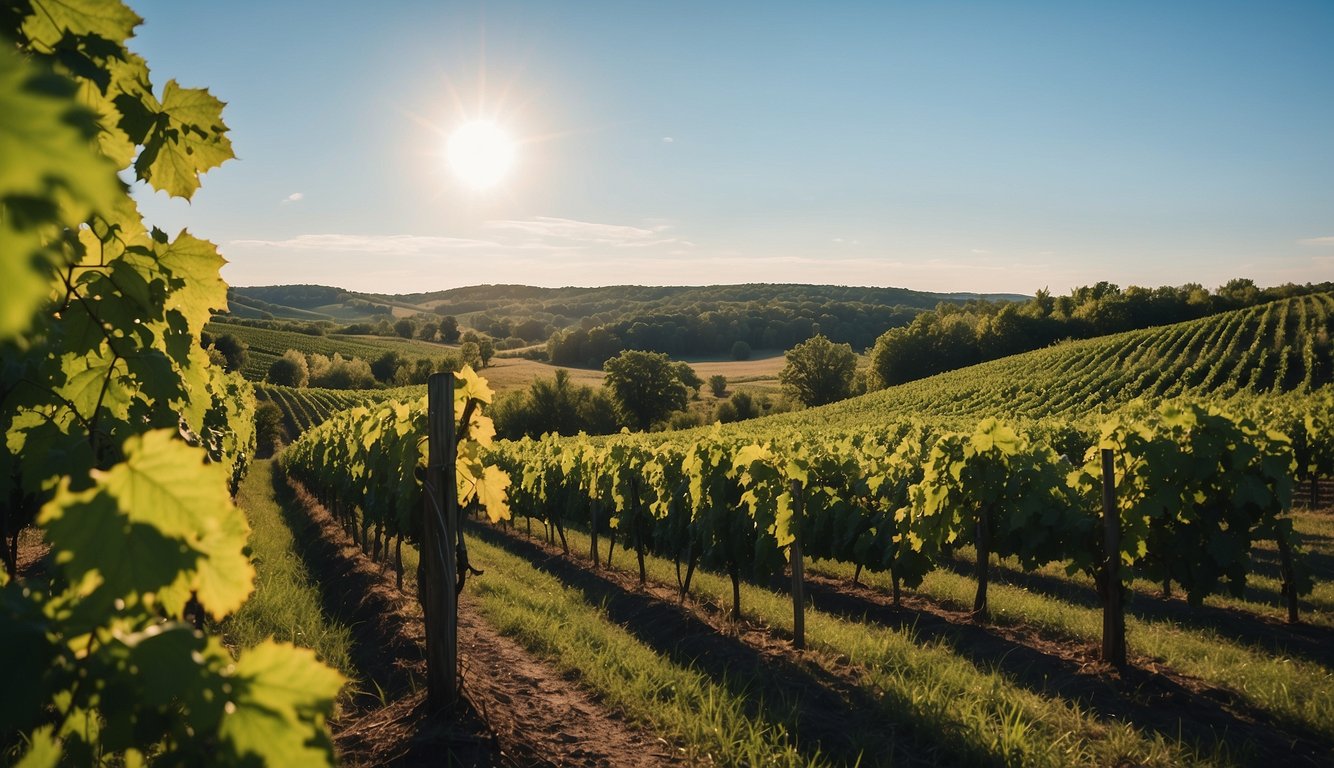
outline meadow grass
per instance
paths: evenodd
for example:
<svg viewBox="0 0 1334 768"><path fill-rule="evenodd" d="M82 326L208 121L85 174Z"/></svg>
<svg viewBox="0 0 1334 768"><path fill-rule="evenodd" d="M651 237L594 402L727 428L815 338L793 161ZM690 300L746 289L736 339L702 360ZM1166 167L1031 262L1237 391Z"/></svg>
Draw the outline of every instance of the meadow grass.
<svg viewBox="0 0 1334 768"><path fill-rule="evenodd" d="M819 766L832 764L818 754L807 754L797 749L789 732L781 723L768 722L747 712L755 703L736 693L734 686L662 657L624 628L610 621L600 606L587 603L581 593L502 549L475 538L469 544L470 560L486 572L467 583L481 614L493 626L564 672L572 673L608 705L676 740L693 761L722 766Z"/></svg>
<svg viewBox="0 0 1334 768"><path fill-rule="evenodd" d="M1225 744L1194 744L1175 736L1149 732L1122 721L1099 718L1074 702L1057 697L1045 697L1013 681L1000 671L973 663L954 652L945 641L922 642L910 631L839 618L807 607L806 636L809 647L822 653L810 655L812 662L837 667L833 659L845 660L861 669L858 684L871 693L886 728L898 730L917 761L941 765L998 765L1051 766L1128 764L1154 766L1235 764ZM742 584L743 614L784 632L792 632L792 605L790 597L754 585ZM725 576L697 570L691 593L722 606L731 604L731 581ZM662 557L646 557L649 580L667 587L675 584L675 563ZM587 551L590 542L585 533L566 528L572 551ZM617 569L638 574L633 555L623 551Z"/></svg>
<svg viewBox="0 0 1334 768"><path fill-rule="evenodd" d="M273 490L274 468L272 460L256 460L237 493L236 504L246 515L252 529L249 541L252 561L257 569L256 590L242 608L222 622L220 629L227 643L238 648L249 648L270 637L313 649L321 659L355 681L357 673L351 661L352 632L350 628L326 616L322 609L319 589L296 550L293 534L286 524Z"/></svg>
<svg viewBox="0 0 1334 768"><path fill-rule="evenodd" d="M1133 596L1127 607L1126 629L1129 652L1157 659L1179 672L1235 692L1252 705L1272 714L1276 719L1334 741L1334 670L1323 664L1230 636L1226 626L1212 627L1203 622L1144 615ZM1092 600L1077 600L1005 583L1003 570L988 588L988 606L991 620L999 624L1030 626L1046 636L1089 642L1101 642L1102 613ZM976 588L975 579L945 568L929 573L921 585L912 592L959 610L971 609ZM1328 515L1298 512L1293 519L1313 554L1329 558L1334 522ZM1323 628L1331 625L1328 611L1333 573L1317 571L1317 591L1309 598L1317 610L1307 612L1303 619ZM1271 604L1244 599L1210 597L1207 604L1250 612L1276 620L1286 615ZM1037 573L1070 586L1087 588L1092 597L1093 583L1084 576L1066 576L1063 566L1051 565ZM813 572L846 579L853 577L853 565L819 560L809 566ZM889 574L862 572L861 582L887 592L892 588ZM971 560L971 550L959 550L960 559Z"/></svg>

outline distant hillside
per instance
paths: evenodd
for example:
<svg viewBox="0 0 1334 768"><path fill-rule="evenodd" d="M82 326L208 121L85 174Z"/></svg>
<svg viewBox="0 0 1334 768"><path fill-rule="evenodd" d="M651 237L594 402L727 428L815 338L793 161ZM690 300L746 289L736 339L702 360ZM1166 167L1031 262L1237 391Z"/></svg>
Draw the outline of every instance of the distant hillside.
<svg viewBox="0 0 1334 768"><path fill-rule="evenodd" d="M1177 324L1056 345L898 385L819 409L821 422L832 426L866 424L893 418L917 416L974 419L986 416L1046 417L1080 417L1114 409L1134 399L1197 395L1211 396L1311 391L1334 382L1334 293L1325 292L1287 299ZM765 422L778 427L786 420L809 423L811 411L769 417Z"/></svg>
<svg viewBox="0 0 1334 768"><path fill-rule="evenodd" d="M1014 294L934 293L904 289L821 285L751 284L711 286L629 286L546 288L516 285L481 285L420 294L388 295L354 293L332 286L298 285L232 288L230 304L234 318L323 322L329 331L342 329L356 334L388 334L395 318L412 318L417 336L434 317L453 316L462 330L470 329L495 339L501 350L540 344L550 351L552 361L561 365L597 367L623 349L641 349L685 357L743 355L745 349L786 349L818 333L863 350L886 331L909 323L921 312L946 304L1002 303L1028 298Z"/></svg>
<svg viewBox="0 0 1334 768"><path fill-rule="evenodd" d="M229 312L238 318L255 319L282 319L313 322L326 321L330 323L368 321L392 317L393 311L388 302L369 299L364 296L336 287L316 285L283 285L279 286L237 287L228 288Z"/></svg>
<svg viewBox="0 0 1334 768"><path fill-rule="evenodd" d="M484 285L392 297L407 303L431 307L437 312L459 316L480 312L499 315L520 313L532 315L545 314L566 320L565 325L571 325L586 317L650 313L669 312L696 306L702 311L715 311L729 304L747 304L753 302L779 302L850 303L930 309L942 301L961 302L978 299L994 301L1024 300L1030 297L1015 294L933 293L900 288L858 287L826 285L756 283L752 284L697 286L629 286L542 288L519 285Z"/></svg>

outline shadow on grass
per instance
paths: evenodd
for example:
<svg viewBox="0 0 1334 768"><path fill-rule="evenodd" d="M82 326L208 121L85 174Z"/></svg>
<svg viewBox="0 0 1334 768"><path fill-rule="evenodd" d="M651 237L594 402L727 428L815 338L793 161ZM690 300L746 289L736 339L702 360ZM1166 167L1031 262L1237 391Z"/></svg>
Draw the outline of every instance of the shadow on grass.
<svg viewBox="0 0 1334 768"><path fill-rule="evenodd" d="M403 609L408 598L398 592L358 550L345 548L341 530L331 523L332 532L318 523L307 508L307 501L290 485L279 467L273 467L273 492L285 523L293 533L295 550L319 587L322 611L353 628L350 655L360 677L351 712L342 713L333 725L341 763L354 765L441 766L476 768L517 765L511 756L502 755L491 730L467 698L461 700L454 715L446 721L428 711L424 690L424 649L420 622Z"/></svg>
<svg viewBox="0 0 1334 768"><path fill-rule="evenodd" d="M702 672L746 702L750 716L787 726L795 737L799 751L810 756L817 752L839 764L914 766L934 764L945 765L1001 766L1006 759L959 739L941 743L942 724L887 697L881 698L815 665L797 663L781 653L766 653L736 637L722 634L687 609L629 586L608 575L548 550L536 542L480 524L470 523L468 532L527 561L582 594L588 603L602 606L609 620L625 628L646 646L675 663Z"/></svg>
<svg viewBox="0 0 1334 768"><path fill-rule="evenodd" d="M965 621L953 621L936 613L905 606L893 607L889 597L870 587L855 587L826 576L811 576L806 585L808 599L819 610L854 621L866 621L910 632L922 643L942 641L956 653L982 669L996 669L1008 679L1040 695L1078 702L1103 718L1123 721L1161 735L1170 743L1179 740L1209 754L1219 754L1249 765L1318 765L1334 746L1325 736L1275 724L1271 716L1228 691L1206 686L1196 691L1165 675L1132 666L1113 675L1095 672L1082 660L1067 658L1047 650L1005 638L995 629Z"/></svg>
<svg viewBox="0 0 1334 768"><path fill-rule="evenodd" d="M281 470L275 467L273 478L274 494L285 523L293 532L296 550L320 588L321 606L325 613L353 628L352 660L357 669L370 680L362 683L363 688L379 689L389 696L396 696L420 687L406 668L394 660L404 659L416 662L423 659L422 650L400 626L385 620L385 615L398 610L397 600L388 600L378 573L357 567L356 561L343 555L342 546L324 535L321 528L306 511L305 504L288 483Z"/></svg>
<svg viewBox="0 0 1334 768"><path fill-rule="evenodd" d="M1165 598L1158 594L1132 589L1126 605L1127 614L1146 621L1169 621L1179 626L1215 632L1219 637L1253 646L1274 653L1302 658L1334 668L1334 628L1304 624L1291 625L1276 619L1268 619L1247 610L1206 605L1192 608L1184 599ZM1093 589L1060 577L1026 571L993 562L990 570L993 583L1010 585L1087 608L1100 609L1101 605ZM956 559L943 562L942 567L961 575L971 577L975 566L969 561ZM1272 590L1248 587L1247 597L1279 605L1279 596ZM1300 604L1303 611L1311 611L1312 604L1304 601Z"/></svg>

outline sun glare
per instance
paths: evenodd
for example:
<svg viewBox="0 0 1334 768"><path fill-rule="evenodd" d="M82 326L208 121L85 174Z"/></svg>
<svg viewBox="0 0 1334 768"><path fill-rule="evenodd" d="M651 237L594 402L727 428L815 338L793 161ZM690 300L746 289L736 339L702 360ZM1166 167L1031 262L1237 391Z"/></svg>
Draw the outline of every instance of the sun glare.
<svg viewBox="0 0 1334 768"><path fill-rule="evenodd" d="M476 189L484 189L494 186L504 178L511 168L516 156L515 143L503 129L492 122L478 120L463 124L449 136L446 149L447 161L451 169L465 184Z"/></svg>

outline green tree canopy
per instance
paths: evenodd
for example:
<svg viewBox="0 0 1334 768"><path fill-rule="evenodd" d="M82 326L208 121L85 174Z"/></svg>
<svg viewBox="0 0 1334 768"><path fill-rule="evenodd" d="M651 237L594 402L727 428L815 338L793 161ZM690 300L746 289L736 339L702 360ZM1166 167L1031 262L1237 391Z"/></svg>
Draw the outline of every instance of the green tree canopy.
<svg viewBox="0 0 1334 768"><path fill-rule="evenodd" d="M793 397L807 406L823 405L848 397L856 365L856 356L849 344L835 344L823 335L816 335L786 352L786 364L779 377L784 389Z"/></svg>
<svg viewBox="0 0 1334 768"><path fill-rule="evenodd" d="M673 411L684 408L687 402L687 390L675 365L666 354L627 350L604 363L605 383L628 422L642 430L647 430L654 422L662 420Z"/></svg>
<svg viewBox="0 0 1334 768"><path fill-rule="evenodd" d="M276 360L271 364L267 373L267 381L273 384L297 388L307 386L309 382L309 370L307 360L301 353L294 350L287 350L283 357Z"/></svg>

